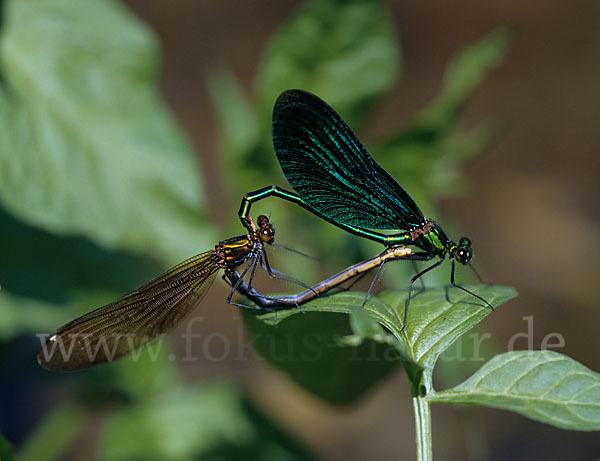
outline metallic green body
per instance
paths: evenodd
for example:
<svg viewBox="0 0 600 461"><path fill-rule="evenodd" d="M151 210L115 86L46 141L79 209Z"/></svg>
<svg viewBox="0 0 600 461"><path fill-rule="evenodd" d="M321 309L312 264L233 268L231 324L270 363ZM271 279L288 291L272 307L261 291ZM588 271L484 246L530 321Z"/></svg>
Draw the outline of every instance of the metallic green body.
<svg viewBox="0 0 600 461"><path fill-rule="evenodd" d="M381 233L343 223L333 220L327 216L320 213L306 203L295 193L273 185L244 195L238 214L243 224L246 225L252 203L259 201L268 197L277 197L291 202L297 204L323 219L351 233L377 242L389 247L404 244L411 244L411 239L410 232L403 231L397 234L388 235Z"/></svg>
<svg viewBox="0 0 600 461"><path fill-rule="evenodd" d="M276 186L270 186L244 195L239 212L239 216L243 223L247 222L252 203L270 197L277 197L297 204L314 214L336 226L356 235L375 241L389 247L401 245L414 245L428 254L443 256L457 247L456 243L448 239L442 228L433 221L426 219L422 226L415 227L407 231L389 235L335 221L317 211L307 204L295 193Z"/></svg>

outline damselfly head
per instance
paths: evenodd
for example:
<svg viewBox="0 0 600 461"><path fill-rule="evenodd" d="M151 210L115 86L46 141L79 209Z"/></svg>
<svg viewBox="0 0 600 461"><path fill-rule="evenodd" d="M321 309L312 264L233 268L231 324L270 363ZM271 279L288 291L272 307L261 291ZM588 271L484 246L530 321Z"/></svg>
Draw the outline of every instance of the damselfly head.
<svg viewBox="0 0 600 461"><path fill-rule="evenodd" d="M268 218L264 215L259 215L257 218L258 232L261 242L270 244L274 242L275 229L273 227L270 223Z"/></svg>
<svg viewBox="0 0 600 461"><path fill-rule="evenodd" d="M460 263L467 264L471 260L472 256L471 243L469 239L465 237L462 237L459 242L458 246L455 249L453 253L454 258Z"/></svg>

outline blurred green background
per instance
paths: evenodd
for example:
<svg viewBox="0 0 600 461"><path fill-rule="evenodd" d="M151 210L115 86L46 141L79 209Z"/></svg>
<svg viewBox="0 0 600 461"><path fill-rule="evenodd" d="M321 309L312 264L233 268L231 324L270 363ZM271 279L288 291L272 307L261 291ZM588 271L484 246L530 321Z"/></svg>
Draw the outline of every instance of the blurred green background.
<svg viewBox="0 0 600 461"><path fill-rule="evenodd" d="M218 279L202 304L162 347L159 359L127 360L84 372L60 375L44 371L35 362L40 333L49 333L64 322L140 285L158 271L242 231L236 217L241 194L273 183L287 187L269 143L270 113L274 99L282 89L301 87L317 93L343 114L375 157L455 239L468 234L474 244L474 263L487 281L516 287L520 295L481 324L479 334L490 333L478 354L486 358L507 348L516 333L528 333L526 317L533 315L531 341L518 337L514 347L539 349L548 333L562 334L564 347L556 349L599 371L597 278L599 273L597 144L600 4L594 1L517 4L491 2L259 1L7 1L0 1L0 359L0 430L21 459L366 459L414 459L414 432L409 390L403 372L373 371L377 384L349 405L335 406L313 395L251 350L238 309L225 304L228 287ZM589 459L600 454L598 435L563 431L499 410L434 406L433 449L439 459ZM322 258L317 262L271 251L274 266L309 284L379 250L378 246L350 236L287 204L270 199L252 209L269 215L277 230L277 242ZM457 358L439 364L437 378L440 389L458 382L483 364ZM412 269L397 263L386 268L382 285L403 288ZM261 290L297 290L260 276ZM447 268L426 280L428 284L448 282ZM0 459L9 458L7 442L0 439ZM464 341L460 357L470 357L472 342ZM196 333L189 349L184 333ZM461 270L460 279L472 281L472 275Z"/></svg>

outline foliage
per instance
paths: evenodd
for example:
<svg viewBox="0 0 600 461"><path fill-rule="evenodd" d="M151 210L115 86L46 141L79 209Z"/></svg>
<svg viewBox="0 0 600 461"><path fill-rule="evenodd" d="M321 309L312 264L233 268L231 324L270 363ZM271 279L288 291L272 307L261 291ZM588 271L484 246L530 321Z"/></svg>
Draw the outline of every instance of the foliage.
<svg viewBox="0 0 600 461"><path fill-rule="evenodd" d="M216 383L208 386L194 386L170 388L152 398L140 400L133 405L122 408L111 416L103 435L100 452L104 459L140 459L153 460L199 458L206 459L235 459L243 454L244 459L268 460L287 459L309 459L308 453L293 442L272 424L262 417L252 405L242 397L236 389L225 383Z"/></svg>
<svg viewBox="0 0 600 461"><path fill-rule="evenodd" d="M116 1L14 0L0 3L0 279L1 339L6 347L16 349L24 333L53 330L59 324L140 284L164 266L214 246L215 238L199 190L202 185L189 144L160 99L157 87L159 61L157 42L151 31ZM243 312L256 349L294 381L329 402L339 405L352 403L402 364L426 422L430 402L489 405L514 410L532 418L569 429L598 429L598 375L570 359L549 352L534 353L530 363L519 352L497 356L461 385L444 391L433 390L431 372L441 353L491 312L460 291L437 288L422 292L412 300L407 329L401 332L406 290L390 290L371 297L362 310L363 292L347 292L320 298L302 308L258 316ZM101 425L98 448L101 458L205 458L308 459L311 455L269 421L232 384L187 385L176 365L170 361L167 341L155 361L147 354L68 377L50 376L38 369L35 379L52 388L77 387L72 399L55 404L19 450L21 459L63 459L78 436L108 403L111 408ZM252 98L247 96L229 69L216 70L207 78L219 125L221 166L232 197L272 183L284 183L271 148L269 132L271 106L279 91L296 86L315 92L337 108L354 128L365 122L371 110L399 79L400 52L389 13L381 0L315 0L300 7L270 40L259 68ZM396 130L372 148L378 160L403 183L425 210L432 210L434 199L456 193L461 182L459 170L464 161L486 150L498 132L494 121L485 121L468 131L457 131L461 110L488 73L503 60L511 34L501 29L458 52L450 62L439 95L402 130ZM282 242L291 239L332 260L355 261L371 253L369 243L331 232L327 225L274 200L268 204ZM516 294L511 288L479 285L468 287L498 307ZM296 265L291 272L297 278L316 271L309 264ZM0 437L0 458L12 459L12 447ZM303 355L305 360L289 360L290 350ZM393 273L408 271L403 264L394 264ZM32 354L21 357L20 363L31 363Z"/></svg>
<svg viewBox="0 0 600 461"><path fill-rule="evenodd" d="M432 402L460 404L477 404L509 409L539 421L548 423L565 429L578 430L600 430L600 375L566 356L552 351L514 351L498 355L488 362L469 379L460 385L448 390L431 394L428 399Z"/></svg>
<svg viewBox="0 0 600 461"><path fill-rule="evenodd" d="M353 314L353 335L338 343L338 347L354 347L370 340L396 348L398 361L402 364L410 381L413 397L424 399L425 403L477 404L512 410L533 419L565 429L595 431L600 430L600 375L564 355L550 351L516 351L497 355L463 383L451 389L437 392L433 387L432 376L434 367L440 355L462 335L473 328L491 312L489 308L473 300L472 296L464 292L450 293L451 289L438 288L425 291L412 299L406 329L402 330L406 291L389 290L370 298L364 308L360 308L365 294L354 292L321 297L302 306L302 312L312 315L316 312L334 317L340 313ZM296 338L295 361L270 361L291 376L295 376L289 367L302 368L297 363L304 353L300 345L306 343L302 338L324 333L313 325L304 328L298 323L293 330ZM466 287L497 307L516 295L515 289L498 286L480 285ZM321 354L313 365L314 380L323 375L322 370L343 368L339 362L344 354L339 352L335 354ZM262 314L259 318L268 325L276 324L282 329L290 318L303 317L300 310L289 309L282 312ZM335 389L329 388L324 392L305 377L311 371L303 369L304 376L296 381L321 397L337 404ZM363 376L366 360L346 360L345 366L353 369L344 371L351 376ZM355 398L365 391L374 383L359 383L352 383ZM270 356L282 356L281 346L274 342L268 352ZM340 383L340 392L348 387L347 383ZM248 327L255 330L254 323L248 322ZM385 358L380 354L380 360L385 363Z"/></svg>
<svg viewBox="0 0 600 461"><path fill-rule="evenodd" d="M309 2L300 9L294 18L282 27L272 38L267 48L257 78L257 91L260 96L261 108L269 113L276 98L283 91L290 88L302 88L320 95L340 110L350 122L358 119L365 106L372 104L374 100L395 83L399 66L399 55L389 15L379 1L361 0L344 1Z"/></svg>
<svg viewBox="0 0 600 461"><path fill-rule="evenodd" d="M473 301L473 296L455 289L447 295L445 288L429 289L415 296L411 302L406 329L402 331L405 303L407 294L406 290L388 290L369 298L364 308L360 308L366 294L359 292L347 292L321 297L302 306L302 311L308 314L319 313L321 318L343 313L352 315L352 330L341 344L353 348L371 340L394 348L396 353L391 364L402 364L413 385L413 396L421 395L422 391L419 386L425 385L427 390L432 389L431 378L433 368L439 356L460 336L471 329L492 311L486 306ZM481 285L467 288L488 300L493 306L498 306L517 295L513 288ZM304 317L297 308L279 312L263 314L259 318L268 325L277 324L279 329L284 329L288 318ZM326 335L332 328L322 329L315 325L304 322L293 330L299 344L304 344L309 335ZM319 370L340 368L339 356L320 355L320 364L311 373L320 377ZM349 360L345 366L353 368L347 375L362 376L365 372L365 366L374 366L367 360ZM352 383L355 398L365 392L371 383ZM271 344L270 355L281 356L282 352ZM296 357L302 357L303 351L297 347L294 352ZM348 386L347 382L339 382L340 391ZM388 364L383 355L379 353L380 361ZM254 334L253 324L247 324ZM288 363L281 367L287 372ZM328 398L322 392L319 397ZM305 375L311 372L305 369Z"/></svg>
<svg viewBox="0 0 600 461"><path fill-rule="evenodd" d="M352 334L347 315L340 313L333 314L320 312L312 303L306 312L311 315L289 315L300 311L292 310L280 312L276 322L272 313L258 319L250 309L243 312L248 338L255 350L270 363L280 369L295 382L319 397L333 404L344 405L355 401L388 375L395 370L399 358L393 347L386 343L367 342L360 344L353 344L348 347L340 347L340 339ZM319 299L317 304L329 301L335 303L336 298L328 298ZM273 328L273 323L277 323L277 329Z"/></svg>
<svg viewBox="0 0 600 461"><path fill-rule="evenodd" d="M165 110L156 89L158 59L156 42L146 27L134 20L122 7L110 1L78 2L37 0L28 2L7 2L0 53L3 81L0 90L0 200L4 207L22 220L60 235L85 235L107 248L143 252L151 248L159 258L171 264L212 243L199 203L198 176L188 143Z"/></svg>

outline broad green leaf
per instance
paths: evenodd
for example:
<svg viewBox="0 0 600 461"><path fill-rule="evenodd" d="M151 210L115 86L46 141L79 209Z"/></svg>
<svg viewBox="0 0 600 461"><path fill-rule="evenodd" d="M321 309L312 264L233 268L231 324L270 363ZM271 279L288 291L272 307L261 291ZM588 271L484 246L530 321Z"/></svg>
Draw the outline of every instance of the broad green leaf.
<svg viewBox="0 0 600 461"><path fill-rule="evenodd" d="M0 324L0 338L6 340L22 333L48 333L72 319L134 289L160 272L160 266L140 257L117 251L109 251L84 238L59 236L23 223L0 208L0 252L2 259L0 266L0 310L2 317Z"/></svg>
<svg viewBox="0 0 600 461"><path fill-rule="evenodd" d="M377 296L395 316L396 322L391 330L397 337L402 338L408 348L410 360L425 370L431 370L441 354L463 334L471 329L493 312L480 301L469 294L452 287L441 287L420 292L412 299L409 311L405 330L399 335L399 327L401 328L407 291L390 290L385 291ZM487 300L492 306L498 307L517 295L516 291L509 287L485 285L464 285L464 287Z"/></svg>
<svg viewBox="0 0 600 461"><path fill-rule="evenodd" d="M425 371L426 385L431 386L431 373L439 355L463 334L472 328L491 313L490 309L474 297L457 289L447 288L436 288L416 294L411 301L406 328L402 330L407 290L388 290L370 298L364 308L371 317L393 334L396 340L395 347L409 375L416 378L420 370ZM351 313L362 305L365 294L358 292L345 292L333 295L321 297L301 306L308 318L313 312L330 313ZM516 291L512 288L499 286L477 285L465 285L468 289L487 300L490 304L497 307L516 295ZM284 327L288 318L300 315L298 309L288 309L275 313L263 314L257 317L268 325L278 324L278 329ZM307 334L311 331L306 328L295 332ZM389 338L383 338L382 342L389 342Z"/></svg>
<svg viewBox="0 0 600 461"><path fill-rule="evenodd" d="M153 460L176 459L211 459L211 455L218 459L237 459L225 455L246 453L245 459L274 459L273 451L281 459L307 459L308 455L292 443L273 427L265 430L265 420L254 421L255 411L249 411L248 405L237 391L228 384L222 383L203 387L173 388L154 397L120 409L110 417L101 439L101 459L140 459Z"/></svg>
<svg viewBox="0 0 600 461"><path fill-rule="evenodd" d="M190 146L166 110L157 90L158 55L156 42L150 31L117 2L106 0L75 2L63 0L8 1L0 41L0 73L3 77L0 88L0 202L12 213L24 220L57 233L85 235L107 247L154 253L165 262L176 262L214 245L200 207L197 169Z"/></svg>
<svg viewBox="0 0 600 461"><path fill-rule="evenodd" d="M350 314L350 326L352 330L354 339L362 341L368 338L380 338L381 342L386 341L388 336L384 331L381 325L374 320L366 309L353 309Z"/></svg>
<svg viewBox="0 0 600 461"><path fill-rule="evenodd" d="M352 333L346 315L334 314L328 309L319 312L319 308L313 306L310 313L290 316L287 310L278 313L288 318L274 329L273 321L261 322L250 309L243 312L245 325L249 335L248 342L270 363L280 369L308 391L331 403L338 404L347 404L355 401L398 366L398 354L393 346L361 338L354 343L348 339Z"/></svg>
<svg viewBox="0 0 600 461"><path fill-rule="evenodd" d="M90 415L90 411L78 403L68 402L55 407L50 413L44 417L39 425L28 438L19 453L18 460L25 461L49 461L64 458L70 446L74 443L85 428L85 422Z"/></svg>
<svg viewBox="0 0 600 461"><path fill-rule="evenodd" d="M418 293L412 298L406 328L402 331L405 304L407 295L407 290L387 290L369 298L364 309L376 320L409 347L408 353L413 361L423 367L432 368L437 358L454 340L490 314L491 310L477 299L465 292L447 287L441 287ZM334 295L322 296L301 306L301 311L297 309L287 309L273 313L265 313L257 317L265 323L278 326L285 320L302 312L352 313L355 308L360 308L365 298L365 292L343 292ZM516 295L516 291L511 287L480 285L465 285L466 288L487 300L492 305L497 307Z"/></svg>
<svg viewBox="0 0 600 461"><path fill-rule="evenodd" d="M362 117L365 106L391 87L397 78L399 65L399 55L390 15L382 1L364 0L314 0L300 8L299 12L270 40L258 77L258 87L263 105L269 112L277 96L284 90L291 88L299 88L311 91L327 101L352 122Z"/></svg>
<svg viewBox="0 0 600 461"><path fill-rule="evenodd" d="M428 401L457 404L483 405L515 411L529 418L565 429L591 431L600 431L600 375L566 356L552 351L512 351L495 356L465 382L451 389L439 392L431 393L427 396Z"/></svg>
<svg viewBox="0 0 600 461"><path fill-rule="evenodd" d="M245 318L252 334L251 342L256 349L272 363L281 368L299 383L318 395L332 401L339 392L338 385L343 388L342 381L328 385L319 381L320 373L339 367L348 366L347 375L362 376L358 368L334 362L344 359L349 352L327 352L319 369L313 365L315 380L311 379L311 368L296 357L292 361L289 350L293 345L295 352L303 351L301 346L311 334L318 338L327 334L345 337L334 342L339 346L361 347L369 344L366 339L375 340L380 348L371 359L375 363L379 361L392 365L397 359L401 360L414 385L418 385L422 374L427 386L431 387L431 374L438 356L457 339L491 313L490 309L472 296L456 289L438 288L419 293L411 300L407 328L401 331L407 291L389 290L369 298L364 308L369 317L385 328L390 334L375 327L361 314L359 319L354 311L361 308L366 294L359 292L345 292L321 297L301 306L302 311L294 308L259 315L255 318L264 322L262 330L252 323L254 315L246 313ZM466 287L497 307L516 295L515 289L498 286L477 285ZM355 398L375 383L375 379L344 386L349 388L355 385L351 397ZM352 314L353 335L348 335L348 321L341 316L332 314ZM369 377L380 379L385 375L382 365L381 375ZM338 376L330 371L328 376ZM271 328L277 324L277 331ZM281 353L287 348L287 355ZM286 327L290 320L294 322Z"/></svg>
<svg viewBox="0 0 600 461"><path fill-rule="evenodd" d="M60 236L25 223L8 214L0 206L0 253L2 257L0 267L0 278L1 288L13 294L61 304L72 302L74 293L99 292L103 291L118 295L138 287L161 271L161 266L146 259L121 251L110 251L85 238ZM85 305L81 311L85 312Z"/></svg>
<svg viewBox="0 0 600 461"><path fill-rule="evenodd" d="M346 291L330 295L328 294L318 297L307 303L302 305L300 309L293 308L280 310L276 312L262 313L256 316L260 320L266 324L279 327L285 320L291 317L312 312L337 313L351 314L355 308L360 308L365 298L365 293L352 291ZM387 312L387 306L377 297L373 296L369 298L365 307L369 313L380 312ZM386 317L390 323L393 323L392 315Z"/></svg>

